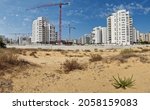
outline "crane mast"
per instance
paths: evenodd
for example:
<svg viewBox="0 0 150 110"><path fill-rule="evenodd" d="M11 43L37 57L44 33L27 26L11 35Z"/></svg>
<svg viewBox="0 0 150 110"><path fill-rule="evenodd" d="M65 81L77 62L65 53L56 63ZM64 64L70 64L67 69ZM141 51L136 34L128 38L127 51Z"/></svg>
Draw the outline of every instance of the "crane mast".
<svg viewBox="0 0 150 110"><path fill-rule="evenodd" d="M61 44L62 36L62 6L65 5L69 5L69 3L65 3L59 2L61 3L47 4L38 6L33 8L27 9L28 10L36 9L39 8L48 7L55 6L59 6L59 33L58 44L60 45Z"/></svg>

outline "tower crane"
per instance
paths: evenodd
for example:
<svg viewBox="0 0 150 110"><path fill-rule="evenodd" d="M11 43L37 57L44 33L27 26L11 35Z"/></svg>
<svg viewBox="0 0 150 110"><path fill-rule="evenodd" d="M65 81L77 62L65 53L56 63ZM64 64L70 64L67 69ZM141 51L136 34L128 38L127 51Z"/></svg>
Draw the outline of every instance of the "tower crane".
<svg viewBox="0 0 150 110"><path fill-rule="evenodd" d="M26 10L30 10L40 8L48 7L55 6L59 6L59 41L58 39L59 46L61 44L62 30L62 6L65 5L69 5L70 3L69 2L65 3L62 3L60 0L60 3L53 3L41 5L33 8L28 9Z"/></svg>

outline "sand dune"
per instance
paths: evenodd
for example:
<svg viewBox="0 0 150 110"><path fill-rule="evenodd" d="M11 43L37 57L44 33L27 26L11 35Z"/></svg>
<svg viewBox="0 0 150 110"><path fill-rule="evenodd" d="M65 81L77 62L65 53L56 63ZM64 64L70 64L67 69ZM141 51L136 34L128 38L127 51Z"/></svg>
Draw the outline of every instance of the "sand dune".
<svg viewBox="0 0 150 110"><path fill-rule="evenodd" d="M150 92L150 85L149 87L150 81L150 47L145 47L141 48L137 48L133 48L134 52L134 56L129 57L125 59L123 56L119 56L122 49L111 49L79 50L74 50L70 51L64 50L55 50L29 49L25 49L21 50L17 53L20 59L23 59L35 65L20 66L22 67L20 69L12 70L10 74L6 74L10 71L5 71L5 75L1 77L3 77L6 79L12 79L12 89L7 92L11 92L36 93L34 92L40 93L42 92L47 93L58 92L56 93L68 92L75 93L79 92L88 93L98 93L105 92L103 93L118 92ZM119 73L121 78L127 77L127 78L132 76L135 81L135 85L133 87L125 89L119 88L121 89L116 89L112 84L114 81L113 76L117 77ZM65 73L62 66L66 59L70 60L75 59L80 64L84 66L84 69L80 70L77 69L69 72ZM102 56L102 60L90 62L91 54L96 54Z"/></svg>

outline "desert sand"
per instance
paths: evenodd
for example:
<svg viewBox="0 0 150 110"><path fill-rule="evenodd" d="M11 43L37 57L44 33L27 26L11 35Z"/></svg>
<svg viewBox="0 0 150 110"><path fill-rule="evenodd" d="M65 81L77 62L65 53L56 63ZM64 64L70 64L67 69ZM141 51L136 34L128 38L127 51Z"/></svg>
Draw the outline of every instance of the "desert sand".
<svg viewBox="0 0 150 110"><path fill-rule="evenodd" d="M19 59L23 59L29 62L34 65L23 66L20 68L14 68L9 71L5 71L5 78L12 80L12 89L8 92L19 93L75 93L121 93L150 93L150 47L146 46L148 47L132 48L135 52L135 54L141 56L139 57L130 57L124 62L120 62L120 60L117 60L118 56L123 49L105 49L85 50L58 50L26 49L21 49L20 53L18 53ZM117 89L112 85L114 81L113 76L117 77L118 75L123 78L126 77L131 77L133 74L133 80L135 80L133 87L124 89L121 88ZM62 66L66 59L70 60L73 59L77 60L80 64L84 65L84 70L79 70L77 69L66 73L64 72ZM91 54L97 54L102 56L102 60L98 61L92 61L94 62L89 61ZM140 59L140 57L146 58L143 60Z"/></svg>

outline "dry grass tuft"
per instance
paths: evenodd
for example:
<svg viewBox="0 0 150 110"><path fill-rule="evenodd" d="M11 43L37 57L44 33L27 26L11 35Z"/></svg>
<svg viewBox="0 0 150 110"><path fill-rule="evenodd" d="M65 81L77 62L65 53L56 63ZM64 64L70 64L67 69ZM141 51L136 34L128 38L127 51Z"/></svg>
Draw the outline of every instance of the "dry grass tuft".
<svg viewBox="0 0 150 110"><path fill-rule="evenodd" d="M128 62L126 61L130 58L139 58L140 60L140 62L145 63L149 63L149 59L139 54L136 54L137 52L131 49L125 49L121 51L120 54L109 58L111 62L114 61L118 61L122 63Z"/></svg>
<svg viewBox="0 0 150 110"><path fill-rule="evenodd" d="M5 70L9 69L13 67L26 65L30 64L30 63L22 59L19 59L17 54L13 53L10 51L6 50L6 52L1 53L0 56L0 70Z"/></svg>
<svg viewBox="0 0 150 110"><path fill-rule="evenodd" d="M121 55L126 55L133 54L135 52L131 49L125 49L121 51L120 54Z"/></svg>
<svg viewBox="0 0 150 110"><path fill-rule="evenodd" d="M95 47L94 52L98 52L98 49L96 48Z"/></svg>
<svg viewBox="0 0 150 110"><path fill-rule="evenodd" d="M97 54L91 54L91 56L89 60L91 62L101 61L103 59L101 55Z"/></svg>
<svg viewBox="0 0 150 110"><path fill-rule="evenodd" d="M147 48L143 49L142 48L141 52L149 52L150 50L150 49L145 49Z"/></svg>
<svg viewBox="0 0 150 110"><path fill-rule="evenodd" d="M128 59L132 57L137 57L137 56L132 49L125 49L121 51L119 55L116 56L111 58L111 60L116 60L122 63L128 62L127 61Z"/></svg>
<svg viewBox="0 0 150 110"><path fill-rule="evenodd" d="M36 53L38 52L34 51L30 53L30 56L33 56L34 58L38 58L36 55Z"/></svg>
<svg viewBox="0 0 150 110"><path fill-rule="evenodd" d="M55 49L52 51L61 52L66 50L59 49Z"/></svg>
<svg viewBox="0 0 150 110"><path fill-rule="evenodd" d="M99 50L99 52L104 52L104 50Z"/></svg>
<svg viewBox="0 0 150 110"><path fill-rule="evenodd" d="M87 50L83 50L83 52L91 52L91 50L89 50L85 49Z"/></svg>
<svg viewBox="0 0 150 110"><path fill-rule="evenodd" d="M77 59L73 59L71 60L66 60L62 65L62 67L65 73L69 73L70 71L79 70L83 70L84 68L85 67L76 60Z"/></svg>
<svg viewBox="0 0 150 110"><path fill-rule="evenodd" d="M12 82L13 83L11 79L0 78L0 93L8 93L12 92L13 88Z"/></svg>
<svg viewBox="0 0 150 110"><path fill-rule="evenodd" d="M81 52L79 51L81 50L77 49L73 51L76 53Z"/></svg>

